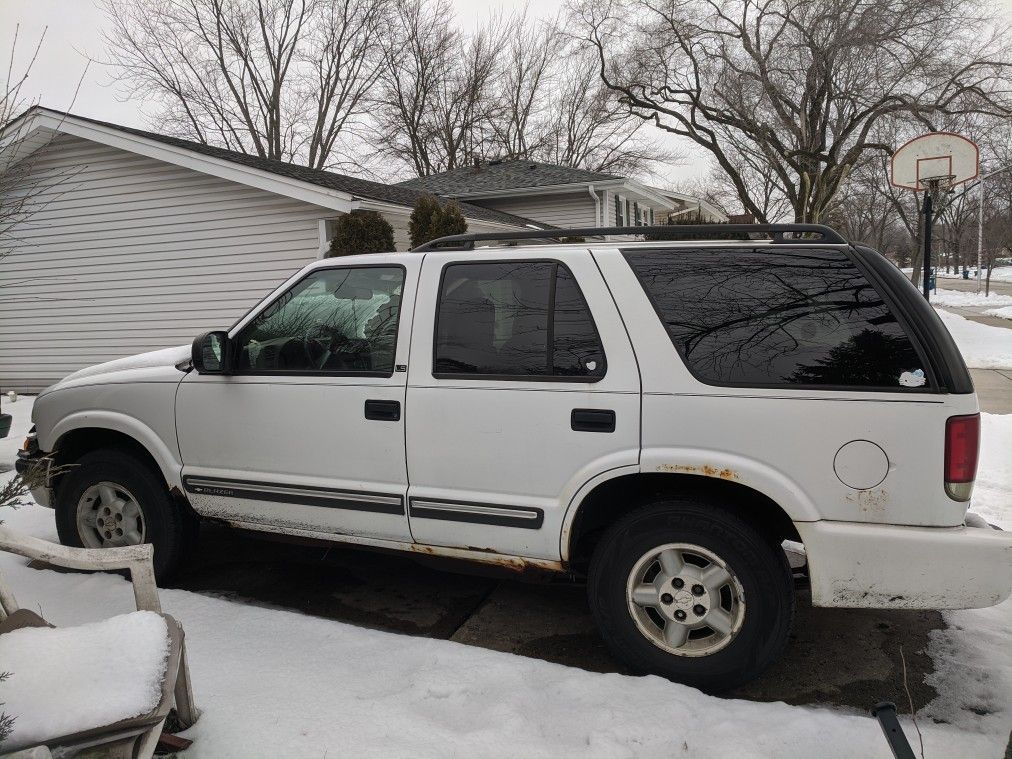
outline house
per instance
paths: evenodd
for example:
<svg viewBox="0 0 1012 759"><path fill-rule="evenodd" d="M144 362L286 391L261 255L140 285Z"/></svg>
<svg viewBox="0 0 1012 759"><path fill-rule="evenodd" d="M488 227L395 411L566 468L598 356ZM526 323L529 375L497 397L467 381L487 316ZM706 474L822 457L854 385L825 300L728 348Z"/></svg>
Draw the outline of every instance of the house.
<svg viewBox="0 0 1012 759"><path fill-rule="evenodd" d="M18 162L17 185L0 198L0 208L10 208L18 196L27 197L26 215L5 237L0 266L0 389L35 392L81 367L143 351L186 343L203 331L227 327L298 268L327 252L332 219L355 209L380 211L392 224L398 249L408 248L407 219L421 191L254 157L193 142L35 107L12 124L0 138L1 166ZM511 212L464 201L460 205L471 231L501 231L545 227Z"/></svg>
<svg viewBox="0 0 1012 759"><path fill-rule="evenodd" d="M0 209L26 198L25 214L5 235L0 266L0 389L35 392L82 367L144 351L186 343L204 331L226 327L299 268L328 251L334 219L357 209L378 211L393 225L397 250L408 249L408 218L417 199L426 192L458 201L470 231L483 232L594 226L643 226L661 222L685 207L688 198L616 175L528 161L495 161L391 185L262 158L35 106L0 134L0 166L19 165L14 186L0 186Z"/></svg>
<svg viewBox="0 0 1012 759"><path fill-rule="evenodd" d="M678 210L678 201L659 190L618 175L523 160L503 160L483 163L401 182L397 187L427 191L476 206L517 215L560 227L639 226L664 223L668 215Z"/></svg>
<svg viewBox="0 0 1012 759"><path fill-rule="evenodd" d="M676 208L667 214L667 221L678 224L679 218L689 217L698 219L707 223L727 223L732 220L716 206L702 198L666 189L652 188L656 192L673 203ZM740 221L736 223L752 223L745 221Z"/></svg>

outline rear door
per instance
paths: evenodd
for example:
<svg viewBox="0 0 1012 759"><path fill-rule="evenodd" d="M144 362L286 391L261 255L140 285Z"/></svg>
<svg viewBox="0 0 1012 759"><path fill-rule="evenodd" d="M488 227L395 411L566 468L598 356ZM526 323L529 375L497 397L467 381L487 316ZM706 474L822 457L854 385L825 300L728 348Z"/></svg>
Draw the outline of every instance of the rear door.
<svg viewBox="0 0 1012 759"><path fill-rule="evenodd" d="M484 549L510 554L553 559L559 558L561 526L566 509L579 488L598 473L639 464L639 377L629 338L600 272L588 250L543 251L516 251L506 258L467 252L426 254L415 311L406 404L410 527L416 543Z"/></svg>

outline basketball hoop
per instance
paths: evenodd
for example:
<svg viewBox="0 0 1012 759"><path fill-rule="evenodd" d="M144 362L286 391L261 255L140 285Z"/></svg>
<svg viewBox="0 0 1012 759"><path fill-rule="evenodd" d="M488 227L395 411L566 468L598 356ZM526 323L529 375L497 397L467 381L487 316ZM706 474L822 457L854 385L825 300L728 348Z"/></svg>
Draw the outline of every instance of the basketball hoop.
<svg viewBox="0 0 1012 759"><path fill-rule="evenodd" d="M924 239L923 290L925 298L929 298L930 275L931 271L930 260L933 205L942 193L977 177L979 172L979 151L975 142L959 135L946 132L932 132L912 139L896 150L892 155L889 179L894 186L924 193L923 211L924 217Z"/></svg>

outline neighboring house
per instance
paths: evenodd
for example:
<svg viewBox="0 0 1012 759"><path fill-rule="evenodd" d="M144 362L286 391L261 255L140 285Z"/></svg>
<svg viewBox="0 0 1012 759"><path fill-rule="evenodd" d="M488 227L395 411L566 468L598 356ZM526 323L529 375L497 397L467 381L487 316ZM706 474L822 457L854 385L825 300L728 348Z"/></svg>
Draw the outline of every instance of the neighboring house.
<svg viewBox="0 0 1012 759"><path fill-rule="evenodd" d="M614 174L589 171L525 160L505 160L489 162L401 182L397 187L424 190L477 206L517 215L560 227L641 226L664 223L668 215L680 209L677 201L669 193ZM680 199L688 196L674 194Z"/></svg>
<svg viewBox="0 0 1012 759"><path fill-rule="evenodd" d="M0 150L26 162L27 176L14 194L30 194L30 216L2 241L9 255L0 262L0 389L35 392L78 368L138 352L186 343L202 331L227 327L300 267L327 252L332 219L356 209L378 210L393 224L398 250L408 247L407 220L421 191L255 157L36 107L27 112L0 137ZM507 210L460 202L470 231L504 231L542 226Z"/></svg>
<svg viewBox="0 0 1012 759"><path fill-rule="evenodd" d="M667 214L667 219L673 223L677 223L680 217L698 218L707 223L726 223L730 221L729 217L713 204L701 198L670 190L655 188L651 188L656 192L673 203L676 208ZM665 223L659 218L657 223ZM750 223L742 221L741 223Z"/></svg>

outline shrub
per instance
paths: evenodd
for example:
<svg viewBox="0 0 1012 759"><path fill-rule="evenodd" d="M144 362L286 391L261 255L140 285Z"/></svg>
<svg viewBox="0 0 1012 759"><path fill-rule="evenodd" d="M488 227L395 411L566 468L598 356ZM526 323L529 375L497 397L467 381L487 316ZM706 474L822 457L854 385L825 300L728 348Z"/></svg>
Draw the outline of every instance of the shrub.
<svg viewBox="0 0 1012 759"><path fill-rule="evenodd" d="M443 204L433 195L427 193L420 196L413 209L409 222L409 232L412 248L438 238L449 235L464 234L467 230L467 225L459 206L456 202L450 201Z"/></svg>
<svg viewBox="0 0 1012 759"><path fill-rule="evenodd" d="M358 210L339 217L334 223L334 234L327 257L366 253L391 252L395 250L392 225L379 213L374 211Z"/></svg>

